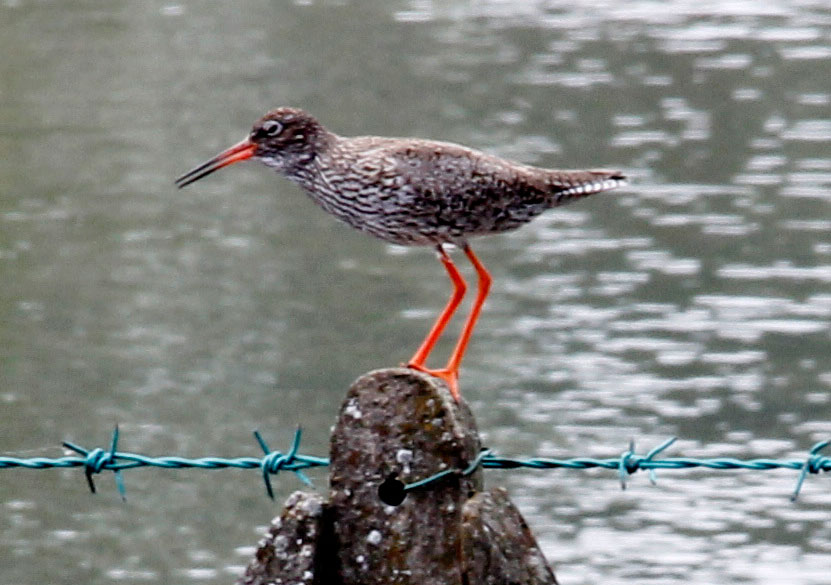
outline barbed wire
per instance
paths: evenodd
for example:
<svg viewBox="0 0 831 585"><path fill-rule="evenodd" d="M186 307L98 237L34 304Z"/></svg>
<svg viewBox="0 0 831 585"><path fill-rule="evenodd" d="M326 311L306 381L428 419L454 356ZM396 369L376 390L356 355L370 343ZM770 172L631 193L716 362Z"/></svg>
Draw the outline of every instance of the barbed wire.
<svg viewBox="0 0 831 585"><path fill-rule="evenodd" d="M522 458L502 457L485 448L465 469L448 469L409 484L402 484L400 489L405 492L426 488L450 476L466 476L478 469L575 469L582 470L596 468L617 470L622 489L626 489L627 477L640 471L648 471L651 483L656 483L656 470L704 468L716 470L746 470L763 471L782 469L799 471L796 485L790 499L796 500L808 475L831 471L831 457L820 454L831 443L831 439L813 444L806 459L774 459L700 458L678 457L656 458L675 442L677 438L670 438L643 455L636 454L634 441L630 442L628 449L618 457L602 459L586 457L564 459L550 458ZM298 427L288 452L284 453L271 449L257 430L253 434L263 453L262 457L247 456L230 458L218 457L187 458L178 456L150 456L118 451L120 432L116 426L108 450L99 447L88 449L66 441L62 445L77 454L56 458L35 457L23 458L0 455L0 469L32 469L83 468L87 484L92 493L97 492L93 476L106 471L113 471L117 489L122 498L126 500L126 490L121 472L140 467L155 467L169 469L191 468L213 470L232 468L260 469L268 497L274 498L271 476L283 471L293 472L305 485L312 483L302 471L312 468L329 466L329 459L298 453L303 431Z"/></svg>

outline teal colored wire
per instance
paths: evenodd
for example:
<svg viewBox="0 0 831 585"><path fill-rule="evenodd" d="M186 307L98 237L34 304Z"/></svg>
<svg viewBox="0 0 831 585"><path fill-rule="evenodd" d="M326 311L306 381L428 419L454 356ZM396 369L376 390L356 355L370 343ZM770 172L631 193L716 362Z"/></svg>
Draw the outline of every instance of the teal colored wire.
<svg viewBox="0 0 831 585"><path fill-rule="evenodd" d="M800 472L791 499L796 499L808 475L831 471L831 457L819 453L831 444L831 440L818 442L810 450L807 459L789 460L762 458L746 460L726 457L706 458L672 457L658 458L661 453L672 445L675 439L671 438L651 450L645 455L638 455L633 444L618 457L605 459L582 457L565 459L536 457L530 458L500 457L485 449L464 469L447 469L404 486L405 491L424 489L450 475L465 476L479 468L508 470L521 468L538 470L565 469L583 470L597 468L617 471L623 488L627 477L639 471L648 471L654 484L656 470L694 469L767 471L777 469L787 469ZM262 457L208 457L190 458L178 456L163 456L155 457L118 450L119 431L116 426L108 449L96 448L89 449L67 442L63 444L78 454L56 458L37 457L27 458L0 455L0 469L26 469L83 468L89 488L95 493L94 475L107 471L114 472L117 489L123 498L127 497L121 472L141 467L153 467L167 469L184 469L188 468L215 470L231 468L260 470L269 496L274 498L270 477L282 471L294 472L304 483L310 483L303 470L328 466L329 458L300 454L301 429L297 429L289 452L272 451L257 431L255 437L264 454Z"/></svg>

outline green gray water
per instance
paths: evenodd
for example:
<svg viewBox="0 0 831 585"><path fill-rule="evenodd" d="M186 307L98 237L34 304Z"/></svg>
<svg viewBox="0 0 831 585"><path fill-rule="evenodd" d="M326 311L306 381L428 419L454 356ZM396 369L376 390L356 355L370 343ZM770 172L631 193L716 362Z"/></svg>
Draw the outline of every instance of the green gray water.
<svg viewBox="0 0 831 585"><path fill-rule="evenodd" d="M259 114L276 105L302 105L339 133L429 137L460 142L532 164L562 167L618 166L632 176L631 186L556 210L516 233L473 242L496 282L463 367L462 387L490 447L503 455L616 456L633 437L644 452L672 434L681 437L670 455L802 458L814 442L831 436L831 13L826 1L637 2L306 2L186 3L5 0L0 14L0 454L59 457L62 439L102 447L119 422L124 450L188 456L257 454L250 430L259 427L273 446L288 447L295 424L305 426L304 453L325 454L329 429L347 385L362 372L407 360L448 295L448 283L432 251L391 247L336 223L287 182L257 164L239 165L177 193L173 177L241 138ZM827 583L831 569L831 477L810 477L797 504L789 503L795 472L661 472L656 488L639 474L622 493L613 472L491 472L485 479L508 486L564 584ZM268 501L257 472L136 470L125 474L129 500L123 505L106 473L95 496L87 493L81 470L67 471L0 471L0 580L4 583L229 583L238 576L264 526L299 482L289 475L276 479L278 504Z"/></svg>

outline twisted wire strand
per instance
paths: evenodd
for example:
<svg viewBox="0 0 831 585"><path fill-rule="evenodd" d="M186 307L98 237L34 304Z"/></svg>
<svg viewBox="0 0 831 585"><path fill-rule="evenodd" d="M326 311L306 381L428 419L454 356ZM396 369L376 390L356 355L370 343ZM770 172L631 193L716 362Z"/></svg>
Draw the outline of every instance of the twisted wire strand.
<svg viewBox="0 0 831 585"><path fill-rule="evenodd" d="M821 454L822 450L831 445L831 439L816 443L810 450L806 459L742 459L727 457L703 458L678 457L656 458L675 442L676 438L670 438L643 455L636 454L634 442L619 457L602 459L590 457L578 457L565 459L540 457L520 458L498 456L485 448L465 469L448 469L402 486L404 492L428 488L450 475L463 476L469 475L479 468L512 470L520 468L541 470L562 469L585 470L595 468L617 470L623 490L628 476L641 471L648 471L652 483L656 481L656 471L701 468L716 470L742 470L763 471L782 469L799 471L796 486L791 496L792 501L796 500L808 475L831 471L831 457ZM92 477L107 470L114 473L117 488L122 498L127 498L121 471L143 467L154 467L168 469L180 469L191 468L213 470L232 468L260 470L269 498L274 498L271 476L283 471L294 472L303 483L311 485L303 470L328 466L330 459L298 453L303 432L297 428L290 449L285 453L271 449L258 431L254 431L254 436L263 453L262 457L247 456L226 458L213 456L194 458L175 456L152 456L118 451L119 431L116 426L108 449L98 448L89 449L67 442L63 445L78 454L56 458L37 457L25 458L0 455L0 470L18 468L30 469L83 468L88 486L93 493L97 490Z"/></svg>

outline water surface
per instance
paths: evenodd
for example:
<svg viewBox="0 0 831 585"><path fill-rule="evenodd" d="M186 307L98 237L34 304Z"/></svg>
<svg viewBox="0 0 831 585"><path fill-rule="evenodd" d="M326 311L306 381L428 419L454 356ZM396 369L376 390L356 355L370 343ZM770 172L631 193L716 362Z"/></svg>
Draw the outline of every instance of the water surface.
<svg viewBox="0 0 831 585"><path fill-rule="evenodd" d="M0 390L0 453L24 456L60 456L62 439L103 447L118 422L124 449L162 455L257 455L250 429L260 428L274 447L287 448L296 424L305 426L304 452L325 455L329 430L346 387L362 372L407 360L448 294L448 283L432 251L389 246L339 225L290 185L259 165L239 165L177 193L172 178L242 137L254 119L274 105L302 105L339 133L417 136L456 141L532 164L561 167L619 167L632 177L631 186L548 213L518 232L473 243L496 280L463 368L462 389L492 450L514 456L618 456L633 437L642 453L672 435L680 438L669 455L804 458L813 443L831 436L831 10L820 0L757 2L323 2L220 4L6 1L0 8ZM637 475L622 492L612 471L492 471L486 480L509 488L564 584L826 583L831 552L828 477L810 477L797 504L789 503L795 472L663 472L656 487ZM91 497L80 471L5 471L0 478L0 573L6 583L229 583L239 575L264 527L299 481L278 477L277 503L269 502L256 472L139 470L125 473L129 499L124 505L106 473Z"/></svg>

